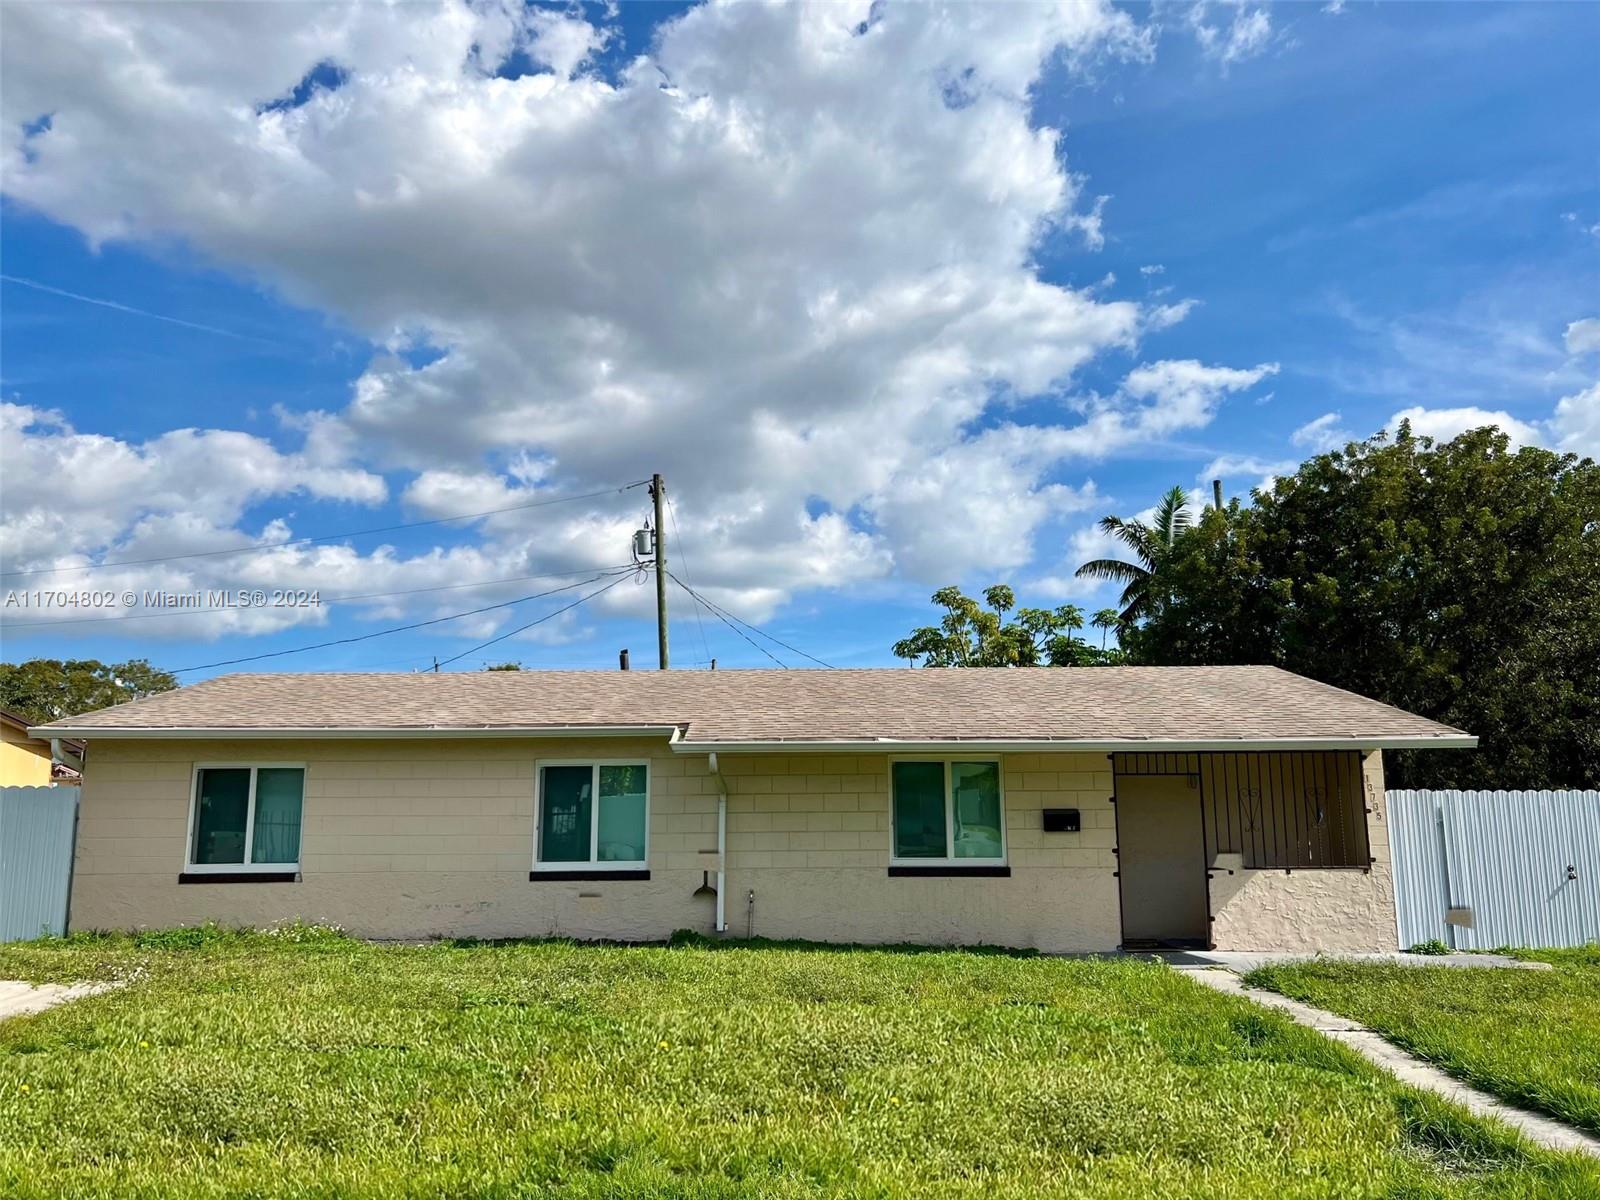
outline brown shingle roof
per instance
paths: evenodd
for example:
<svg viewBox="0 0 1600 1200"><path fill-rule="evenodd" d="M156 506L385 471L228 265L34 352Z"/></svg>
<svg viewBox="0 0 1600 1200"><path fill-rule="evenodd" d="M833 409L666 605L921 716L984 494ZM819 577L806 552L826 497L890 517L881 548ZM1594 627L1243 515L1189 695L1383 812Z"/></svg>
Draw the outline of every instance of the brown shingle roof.
<svg viewBox="0 0 1600 1200"><path fill-rule="evenodd" d="M1235 742L1329 740L1375 746L1404 741L1464 743L1461 731L1275 668L1245 666L986 670L775 670L369 674L233 674L43 727L86 735L122 730L154 735L181 730L302 732L555 730L565 728L677 727L683 744L762 742L866 743L884 741Z"/></svg>

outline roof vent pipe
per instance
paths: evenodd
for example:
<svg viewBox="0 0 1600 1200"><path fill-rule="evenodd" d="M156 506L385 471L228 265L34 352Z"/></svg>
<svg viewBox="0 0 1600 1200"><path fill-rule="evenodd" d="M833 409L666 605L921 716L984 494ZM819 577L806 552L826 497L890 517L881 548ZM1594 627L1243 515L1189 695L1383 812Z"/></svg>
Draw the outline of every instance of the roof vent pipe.
<svg viewBox="0 0 1600 1200"><path fill-rule="evenodd" d="M619 655L619 668L622 672L630 670L629 650L625 648L620 650Z"/></svg>

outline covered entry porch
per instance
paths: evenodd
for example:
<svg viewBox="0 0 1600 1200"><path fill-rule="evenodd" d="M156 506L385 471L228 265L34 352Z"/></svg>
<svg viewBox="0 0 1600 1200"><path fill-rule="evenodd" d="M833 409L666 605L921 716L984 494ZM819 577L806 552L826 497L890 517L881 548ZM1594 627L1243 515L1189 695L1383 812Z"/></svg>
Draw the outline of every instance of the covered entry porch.
<svg viewBox="0 0 1600 1200"><path fill-rule="evenodd" d="M1392 889L1383 821L1381 756L1374 751L1294 751L1112 754L1123 946L1130 948L1377 951L1395 945Z"/></svg>

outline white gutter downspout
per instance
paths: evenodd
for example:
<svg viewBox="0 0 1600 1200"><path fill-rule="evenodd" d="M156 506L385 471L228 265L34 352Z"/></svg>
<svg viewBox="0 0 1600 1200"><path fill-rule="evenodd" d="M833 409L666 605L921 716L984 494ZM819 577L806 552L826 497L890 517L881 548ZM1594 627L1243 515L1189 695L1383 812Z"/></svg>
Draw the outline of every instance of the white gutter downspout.
<svg viewBox="0 0 1600 1200"><path fill-rule="evenodd" d="M714 751L709 756L709 770L716 782L718 791L717 834L717 872L715 910L715 933L725 933L727 928L725 912L726 881L725 876L726 848L727 788L719 769L717 755Z"/></svg>
<svg viewBox="0 0 1600 1200"><path fill-rule="evenodd" d="M79 752L74 752L67 747L64 739L57 737L51 737L50 742L52 762L66 766L81 773L84 765L84 756Z"/></svg>

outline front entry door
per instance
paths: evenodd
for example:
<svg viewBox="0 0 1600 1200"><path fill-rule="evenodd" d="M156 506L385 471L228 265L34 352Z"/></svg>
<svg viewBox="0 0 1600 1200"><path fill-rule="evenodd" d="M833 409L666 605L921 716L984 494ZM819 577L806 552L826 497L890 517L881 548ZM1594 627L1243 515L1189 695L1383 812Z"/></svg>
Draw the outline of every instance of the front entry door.
<svg viewBox="0 0 1600 1200"><path fill-rule="evenodd" d="M1207 887L1199 782L1194 775L1118 775L1116 782L1116 798L1123 934L1125 944L1208 946L1209 942Z"/></svg>

